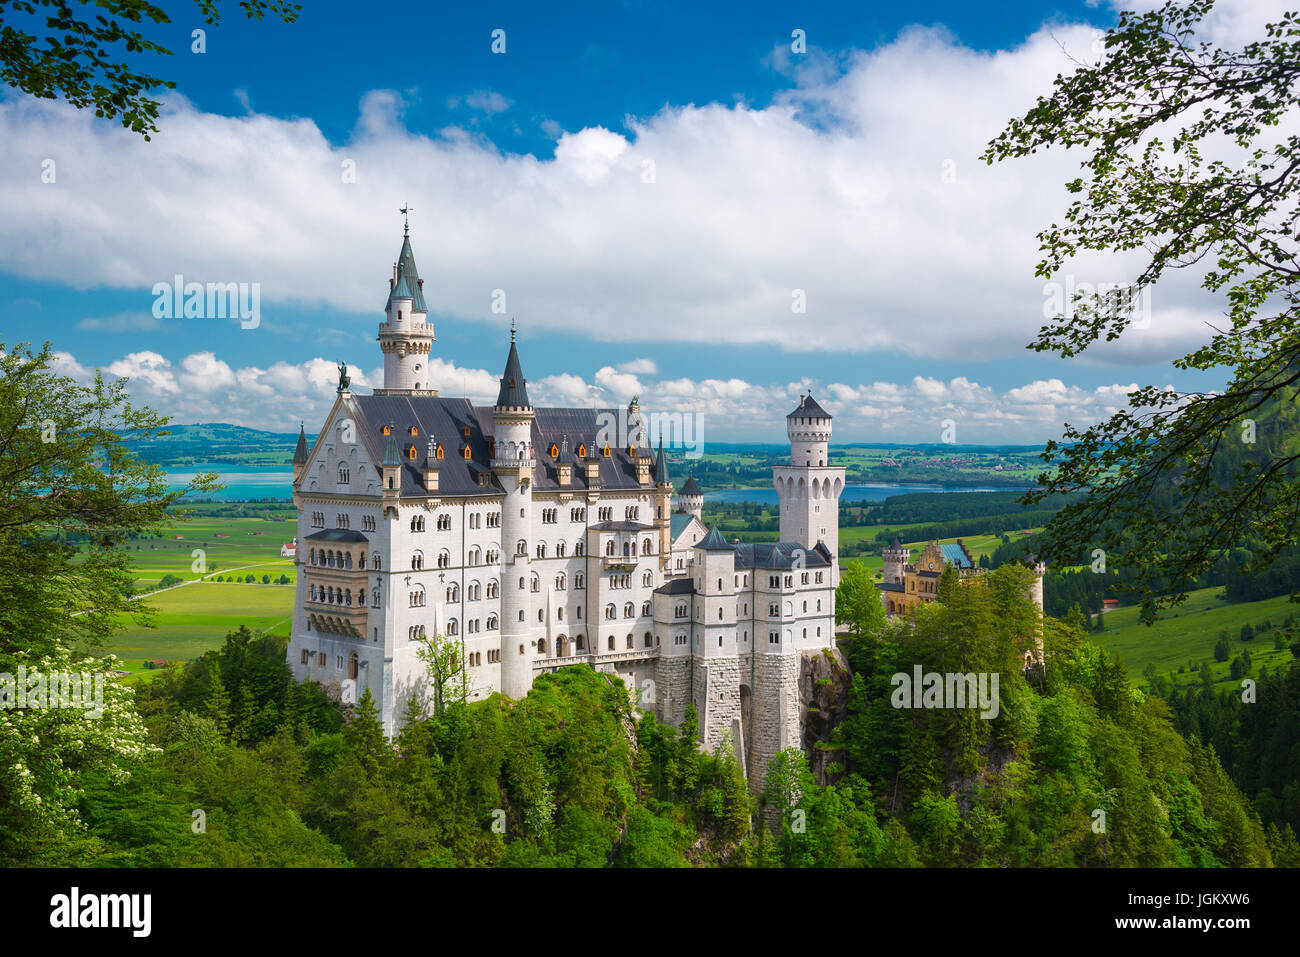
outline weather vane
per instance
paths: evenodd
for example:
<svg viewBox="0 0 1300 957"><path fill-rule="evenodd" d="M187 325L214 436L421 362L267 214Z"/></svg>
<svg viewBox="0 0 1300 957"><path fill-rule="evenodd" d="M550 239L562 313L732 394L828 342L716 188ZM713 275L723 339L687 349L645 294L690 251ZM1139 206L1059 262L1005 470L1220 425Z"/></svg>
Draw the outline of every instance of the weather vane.
<svg viewBox="0 0 1300 957"><path fill-rule="evenodd" d="M408 203L398 210L404 217L404 235L409 235L409 212L414 210Z"/></svg>

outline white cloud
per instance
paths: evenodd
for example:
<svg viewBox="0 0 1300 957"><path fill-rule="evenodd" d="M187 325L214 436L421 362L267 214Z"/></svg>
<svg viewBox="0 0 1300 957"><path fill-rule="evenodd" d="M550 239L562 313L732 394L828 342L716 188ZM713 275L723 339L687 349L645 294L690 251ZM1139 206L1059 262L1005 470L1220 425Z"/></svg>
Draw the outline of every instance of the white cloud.
<svg viewBox="0 0 1300 957"><path fill-rule="evenodd" d="M833 416L837 441L939 442L945 419L959 421L959 442L1033 444L1058 435L1061 421L1087 425L1127 405L1127 397L1138 385L1107 384L1090 389L1068 385L1059 379L1038 380L1001 391L960 376L946 381L918 376L906 383L820 384L806 380L797 383L762 385L739 379L642 379L604 366L589 381L574 373L543 377L528 384L531 400L538 406L613 408L624 406L632 394L639 394L642 408L653 414L700 415L708 441L783 441L785 417L810 388ZM277 362L266 368L251 366L233 368L210 351L191 353L174 364L155 352L134 352L106 366L110 374L131 377L129 388L136 399L181 422L221 421L278 431L321 420L335 399L338 373L334 362L318 357L299 363ZM499 389L499 374L435 359L430 362L431 380L447 398L466 396L477 406L492 405ZM354 390L362 394L382 383L382 369L349 368ZM56 369L84 381L94 374L71 354L62 351L55 356Z"/></svg>
<svg viewBox="0 0 1300 957"><path fill-rule="evenodd" d="M347 143L332 144L311 119L204 114L180 96L169 96L153 142L63 105L19 96L0 102L0 269L35 280L135 289L146 313L152 284L180 273L201 281L259 281L264 309L293 300L371 313L397 247L396 207L409 199L415 210L413 241L433 310L452 317L482 318L497 288L532 325L603 339L733 343L843 352L894 349L914 356L979 360L1018 354L1042 324L1043 283L1033 278L1039 228L1060 218L1069 198L1060 184L1077 174L1077 156L1054 151L988 168L976 158L1011 116L1023 113L1070 63L1062 49L1084 54L1096 33L1089 26L1054 23L1008 51L975 53L942 29L912 28L870 51L823 51L795 63L775 52L768 62L796 84L763 109L740 104L669 105L616 131L597 126L566 132L548 119L537 120L557 140L553 159L504 152L474 131L452 126L431 137L410 132L403 122L404 98L390 89L368 92ZM740 380L647 380L659 372L649 360L636 359L580 376L554 376L536 385L561 401L625 399L635 390L732 409L740 422L783 413L810 380L765 387ZM228 390L228 377L245 386L241 401L268 404L279 395L329 401L337 371L326 359L234 370L213 356L206 376L146 350L111 364L161 396ZM992 391L970 380L917 377L913 381L827 385L826 396L891 430L907 428L906 408L989 407ZM1108 363L1164 360L1205 337L1204 322L1218 317L1190 282L1174 282L1157 290L1152 326L1099 351ZM1097 406L1123 397L1029 383L999 396L990 421ZM1208 26L1211 38L1240 43L1280 0L1218 4ZM495 398L495 374L433 362L433 374L481 402ZM1082 281L1126 281L1134 259L1091 257L1070 266ZM464 97L471 109L499 113L511 103L490 90ZM82 329L129 329L135 310L83 321ZM57 163L56 183L40 182L45 158ZM795 289L807 297L807 314L790 311ZM357 387L376 384L380 373L356 371ZM246 416L279 414L243 405Z"/></svg>

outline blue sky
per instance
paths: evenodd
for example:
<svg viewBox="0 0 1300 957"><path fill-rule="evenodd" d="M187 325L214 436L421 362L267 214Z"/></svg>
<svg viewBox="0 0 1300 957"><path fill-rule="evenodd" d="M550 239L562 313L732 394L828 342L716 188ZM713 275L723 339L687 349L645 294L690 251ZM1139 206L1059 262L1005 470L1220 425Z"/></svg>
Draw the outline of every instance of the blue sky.
<svg viewBox="0 0 1300 957"><path fill-rule="evenodd" d="M525 373L544 402L612 404L636 390L648 404L707 413L714 440L779 440L787 407L808 387L837 415L836 441L937 441L940 420L956 418L961 441L1039 442L1057 434L1060 422L1104 415L1132 383L1191 384L1168 367L1214 313L1189 282L1156 299L1151 332L1071 363L1024 350L1042 319L1043 281L1034 279L1035 232L1066 208L1060 185L1078 158L982 168L978 149L1065 69L1061 47L1080 55L1114 11L1087 3L706 6L655 2L575 5L560 13L531 3L401 11L307 2L298 23L248 22L234 12L206 35L206 53L192 54L188 18L157 32L176 53L149 66L179 84L151 144L90 116L9 94L0 105L0 281L0 340L50 339L73 375L99 367L131 376L139 397L184 421L222 420L275 429L324 414L335 358L350 362L359 387L379 385L375 329L402 234L398 205L410 201L413 245L437 330L442 392L484 400L503 362L509 316L518 318ZM179 273L191 280L258 282L262 314L255 330L222 319L155 320L150 287ZM1078 281L1123 281L1125 261L1081 263ZM507 313L490 312L492 291L509 292ZM58 166L55 184L38 179L47 159ZM505 30L505 54L492 53L493 29ZM786 306L796 290L806 294L806 313ZM351 162L357 181L340 184L339 167ZM806 51L791 50L793 30L805 31Z"/></svg>

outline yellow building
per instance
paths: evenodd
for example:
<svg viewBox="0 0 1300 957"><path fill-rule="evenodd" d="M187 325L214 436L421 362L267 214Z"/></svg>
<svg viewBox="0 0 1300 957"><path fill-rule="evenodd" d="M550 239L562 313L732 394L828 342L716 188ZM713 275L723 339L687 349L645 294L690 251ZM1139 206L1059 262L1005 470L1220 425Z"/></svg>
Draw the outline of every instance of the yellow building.
<svg viewBox="0 0 1300 957"><path fill-rule="evenodd" d="M903 614L920 604L936 600L939 581L946 566L952 565L961 578L973 578L985 574L986 570L978 566L960 538L956 543L940 544L933 540L928 543L916 561L912 561L911 550L902 545L897 538L883 551L884 565L883 579L879 586L887 615Z"/></svg>

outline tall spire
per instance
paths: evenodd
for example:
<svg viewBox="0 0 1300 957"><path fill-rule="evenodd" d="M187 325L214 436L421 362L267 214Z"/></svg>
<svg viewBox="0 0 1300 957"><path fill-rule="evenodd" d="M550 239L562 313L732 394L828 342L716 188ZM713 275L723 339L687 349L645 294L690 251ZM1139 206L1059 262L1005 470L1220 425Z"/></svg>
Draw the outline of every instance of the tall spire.
<svg viewBox="0 0 1300 957"><path fill-rule="evenodd" d="M411 312L427 313L427 307L422 290L422 280L419 276L409 238L409 228L405 233L397 265L395 280L384 307L385 314L389 312L394 298L410 298L412 301Z"/></svg>
<svg viewBox="0 0 1300 957"><path fill-rule="evenodd" d="M511 342L505 370L500 382L500 389L496 405L498 407L530 408L531 404L526 391L526 381L523 375L516 345L516 333L512 319Z"/></svg>
<svg viewBox="0 0 1300 957"><path fill-rule="evenodd" d="M655 462L654 477L656 484L664 485L670 482L663 445L663 436L661 431L659 438L659 445Z"/></svg>
<svg viewBox="0 0 1300 957"><path fill-rule="evenodd" d="M300 432L292 461L293 465L302 465L306 463L308 456L308 449L305 437L304 423L300 423Z"/></svg>

